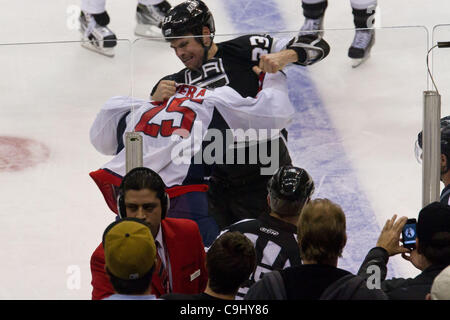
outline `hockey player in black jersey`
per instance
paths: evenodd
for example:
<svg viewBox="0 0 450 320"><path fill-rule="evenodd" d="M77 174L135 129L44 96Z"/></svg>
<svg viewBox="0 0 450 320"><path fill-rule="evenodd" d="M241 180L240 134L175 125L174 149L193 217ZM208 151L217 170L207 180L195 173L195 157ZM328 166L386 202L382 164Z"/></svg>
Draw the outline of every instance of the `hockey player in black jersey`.
<svg viewBox="0 0 450 320"><path fill-rule="evenodd" d="M239 290L236 299L242 299L245 295L248 289L254 282L259 280L265 273L274 270L280 270L290 266L296 266L301 264L301 260L297 242L297 221L303 208L309 201L314 191L314 183L307 171L301 168L290 166L280 167L269 181L267 188L268 192L267 200L272 210L268 216L264 215L256 219L247 219L236 223L230 226L226 231L239 231L248 237L255 245L257 261L257 267L248 280Z"/></svg>
<svg viewBox="0 0 450 320"><path fill-rule="evenodd" d="M162 33L186 68L177 73L163 77L153 89L151 95L152 100L161 101L168 99L175 93L177 82L212 88L228 85L245 97L255 97L260 87L260 77L253 70L273 73L283 69L287 64L292 63L305 66L320 61L328 55L330 46L321 38L311 35L295 37L284 44L268 35L255 34L242 36L232 40L218 43L214 43L215 26L212 14L202 1L190 0L173 7L167 14L162 25ZM258 163L232 164L217 164L213 166L210 179L209 200L209 210L216 220L219 227L223 228L237 221L247 218L256 218L263 212L269 212L266 199L267 193L265 186L276 168L268 175L260 175L261 167L271 167L258 159ZM284 132L284 136L272 137L268 144L279 143L278 159L279 166L291 164L291 160L284 140L288 133ZM226 125L220 115L216 115L213 122L215 128L226 129ZM248 146L245 152L247 160L251 152L258 152ZM228 150L235 146L223 146Z"/></svg>
<svg viewBox="0 0 450 320"><path fill-rule="evenodd" d="M289 62L304 66L312 64L321 60L329 54L329 46L323 39L313 35L295 37L287 44L278 41L269 35L255 34L242 36L228 41L217 43L213 41L215 33L215 26L213 16L203 1L189 0L174 7L167 13L162 25L162 33L186 68L177 73L165 77L152 89L152 100L161 101L167 99L175 93L175 82L208 87L214 87L229 85L243 96L255 96L258 91L258 76L253 72L252 68L259 65L261 71L273 73L283 69Z"/></svg>
<svg viewBox="0 0 450 320"><path fill-rule="evenodd" d="M440 120L441 144L441 161L440 178L444 185L444 189L442 190L440 198L440 202L444 204L450 205L450 116L446 116ZM422 159L422 132L418 133L418 138L415 145L415 152L417 160L421 163Z"/></svg>

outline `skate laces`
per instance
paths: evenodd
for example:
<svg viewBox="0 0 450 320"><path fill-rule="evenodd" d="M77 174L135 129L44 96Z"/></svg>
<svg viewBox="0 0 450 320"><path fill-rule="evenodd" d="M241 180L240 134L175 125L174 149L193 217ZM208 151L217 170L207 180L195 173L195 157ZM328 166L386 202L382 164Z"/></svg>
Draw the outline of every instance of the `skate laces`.
<svg viewBox="0 0 450 320"><path fill-rule="evenodd" d="M84 35L87 39L91 34L93 34L95 30L104 36L107 36L113 33L105 26L102 26L98 24L92 14L84 13L87 22L87 26L85 30Z"/></svg>
<svg viewBox="0 0 450 320"><path fill-rule="evenodd" d="M316 31L321 29L321 26L322 18L316 19L312 19L306 18L304 23L301 29L301 31Z"/></svg>
<svg viewBox="0 0 450 320"><path fill-rule="evenodd" d="M354 41L353 39L352 47L364 49L364 48L368 47L369 44L372 38L372 31L370 30L357 30L355 34Z"/></svg>
<svg viewBox="0 0 450 320"><path fill-rule="evenodd" d="M87 23L87 27L85 30L84 34L87 39L93 32L97 24L94 18L91 14L85 13L84 13Z"/></svg>
<svg viewBox="0 0 450 320"><path fill-rule="evenodd" d="M159 23L160 21L161 23L165 16L165 12L158 6L160 5L142 5L145 9L141 14L147 19L151 21L152 20Z"/></svg>

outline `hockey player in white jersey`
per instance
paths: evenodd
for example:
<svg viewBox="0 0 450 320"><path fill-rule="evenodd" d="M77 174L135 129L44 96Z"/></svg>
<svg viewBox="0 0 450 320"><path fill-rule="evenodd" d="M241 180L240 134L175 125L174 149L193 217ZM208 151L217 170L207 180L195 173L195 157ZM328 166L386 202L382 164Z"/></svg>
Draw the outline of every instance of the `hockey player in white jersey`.
<svg viewBox="0 0 450 320"><path fill-rule="evenodd" d="M348 51L348 55L353 61L353 67L357 67L370 56L370 51L375 41L375 30L368 28L372 28L374 23L375 10L377 5L377 0L350 0L353 16L354 16L355 34L353 41ZM305 18L305 20L300 32L300 35L312 34L312 31L316 31L321 30L317 33L323 34L324 26L324 15L328 4L328 0L302 0L303 13Z"/></svg>
<svg viewBox="0 0 450 320"><path fill-rule="evenodd" d="M82 46L86 48L110 57L114 56L114 48L118 42L115 34L108 26L110 18L106 10L105 0L81 0L80 31L82 34ZM135 33L137 36L150 37L161 36L161 23L166 13L171 7L169 3L165 0L138 0L136 11L136 22Z"/></svg>
<svg viewBox="0 0 450 320"><path fill-rule="evenodd" d="M89 173L102 192L110 208L117 213L115 188L120 185L121 178L125 175L125 151L123 147L124 132L135 131L143 134L143 166L151 168L161 176L168 188L167 192L172 200L168 217L188 218L197 222L205 244L209 246L219 233L215 220L208 214L207 187L208 166L220 161L235 161L229 158L230 151L225 157L223 148L234 144L238 136L232 133L247 131L242 141L253 143L264 138L269 141L288 125L294 113L294 109L288 97L286 77L281 71L275 74L266 74L262 82L262 89L255 98L244 98L233 89L227 86L214 89L208 89L180 84L175 95L163 103L150 102L126 97L112 97L102 108L96 118L90 131L91 142L98 151L107 155L115 155L113 159L107 163L99 170ZM267 159L269 150L260 150L257 156L264 157L276 168L270 168L260 174L271 174L278 166L278 151L270 150L271 158ZM225 132L214 129L219 117L231 129ZM272 143L271 148L277 147Z"/></svg>

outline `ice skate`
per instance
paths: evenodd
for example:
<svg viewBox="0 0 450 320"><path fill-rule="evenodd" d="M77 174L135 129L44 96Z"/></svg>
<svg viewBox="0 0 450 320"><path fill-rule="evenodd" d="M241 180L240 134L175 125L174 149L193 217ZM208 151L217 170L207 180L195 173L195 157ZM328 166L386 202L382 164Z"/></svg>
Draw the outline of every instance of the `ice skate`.
<svg viewBox="0 0 450 320"><path fill-rule="evenodd" d="M348 56L353 60L352 67L355 68L359 66L363 63L370 57L370 53L371 49L375 42L375 30L371 29L367 30L356 30L354 39L350 48L349 47Z"/></svg>
<svg viewBox="0 0 450 320"><path fill-rule="evenodd" d="M136 18L137 22L135 30L135 35L145 37L162 37L161 28L161 24L166 14L171 8L170 4L166 0L156 5L148 5L138 4L136 12Z"/></svg>
<svg viewBox="0 0 450 320"><path fill-rule="evenodd" d="M300 36L311 35L317 36L318 38L322 38L324 33L323 29L324 21L324 17L322 16L321 18L315 19L305 18L305 20L303 26L302 26L298 35Z"/></svg>
<svg viewBox="0 0 450 320"><path fill-rule="evenodd" d="M99 14L93 15L82 11L79 18L80 24L80 31L82 34L82 41L81 45L85 48L97 52L106 56L113 57L114 55L114 48L117 44L117 40L115 34L106 26L109 22L109 17L106 12Z"/></svg>

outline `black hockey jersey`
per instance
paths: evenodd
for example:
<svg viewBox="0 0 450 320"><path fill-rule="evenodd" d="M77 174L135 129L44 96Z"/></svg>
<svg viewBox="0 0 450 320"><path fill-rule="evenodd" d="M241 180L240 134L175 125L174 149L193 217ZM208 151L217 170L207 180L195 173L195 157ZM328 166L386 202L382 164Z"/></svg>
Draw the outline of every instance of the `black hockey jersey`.
<svg viewBox="0 0 450 320"><path fill-rule="evenodd" d="M249 280L239 290L236 299L242 299L245 295L251 285L262 278L265 273L275 270L281 270L290 266L296 266L301 265L301 261L300 254L297 242L297 233L296 226L273 217L269 215L263 215L257 219L248 219L240 221L232 225L224 231L239 231L249 238L253 242L256 251L257 265L255 272L251 275Z"/></svg>
<svg viewBox="0 0 450 320"><path fill-rule="evenodd" d="M218 50L214 57L203 64L201 70L195 71L186 68L177 73L165 77L160 80L172 80L178 83L183 83L208 88L212 88L227 85L233 88L244 97L255 97L259 89L258 76L253 72L252 67L259 64L259 59L261 55L282 50L281 43L276 42L270 35L258 35L254 34L242 36L228 41L217 43ZM152 91L152 96L156 89L157 84Z"/></svg>

